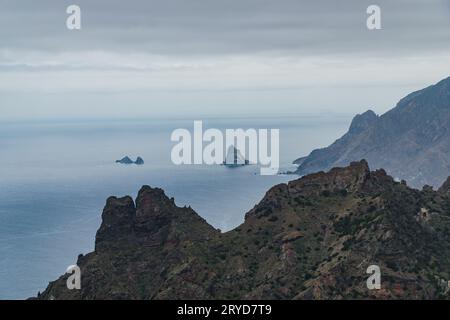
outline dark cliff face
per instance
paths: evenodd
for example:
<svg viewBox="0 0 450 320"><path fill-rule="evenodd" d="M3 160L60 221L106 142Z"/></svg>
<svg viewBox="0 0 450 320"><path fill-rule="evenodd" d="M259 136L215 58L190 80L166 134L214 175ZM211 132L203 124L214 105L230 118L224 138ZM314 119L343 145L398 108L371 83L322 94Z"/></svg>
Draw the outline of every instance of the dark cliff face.
<svg viewBox="0 0 450 320"><path fill-rule="evenodd" d="M384 168L388 173L397 178L404 179L412 186L419 188L426 184L438 187L450 173L450 77L435 85L413 93L402 99L395 108L378 117L371 110L354 118L348 132L329 147L315 150L308 156L295 162L300 165L296 173L303 175L322 170L327 170L336 166L346 166L352 161L366 158L373 168Z"/></svg>
<svg viewBox="0 0 450 320"><path fill-rule="evenodd" d="M77 263L81 270L81 290L67 290L66 285L67 274L51 283L38 298L43 299L267 299L349 299L358 298L427 299L448 297L447 281L450 277L450 201L445 184L439 192L426 187L421 191L410 188L403 183L395 182L384 170L370 171L366 161L361 161L344 168L335 168L326 173L319 172L288 183L278 185L269 190L259 204L246 214L245 222L234 230L223 234L209 225L190 208L180 208L160 190L143 186L134 204L131 198L109 198L102 215L103 221L96 238L95 251L79 258ZM382 281L380 290L369 290L366 286L368 265L378 265L381 269Z"/></svg>

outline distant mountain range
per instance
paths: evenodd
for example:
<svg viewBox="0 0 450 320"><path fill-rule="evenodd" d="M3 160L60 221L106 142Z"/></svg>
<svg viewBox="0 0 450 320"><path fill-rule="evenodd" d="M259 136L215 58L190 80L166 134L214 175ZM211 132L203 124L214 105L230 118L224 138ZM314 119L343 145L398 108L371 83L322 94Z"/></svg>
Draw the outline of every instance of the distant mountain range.
<svg viewBox="0 0 450 320"><path fill-rule="evenodd" d="M38 295L39 299L368 299L425 299L450 298L450 179L437 192L428 187L420 191L395 181L382 170L370 171L366 161L360 161L343 168L335 168L326 173L320 172L271 188L259 204L246 214L244 223L232 231L222 233L211 226L190 208L176 206L173 198L169 199L161 189L143 186L135 201L130 197L108 199L102 215L102 224L97 233L94 252L79 256L77 263L81 270L81 290L69 290L66 285L68 274L49 284L46 290ZM379 266L381 273L381 289L368 290L366 283L368 277L367 268L371 265ZM369 114L358 119L352 130L357 130L359 124L366 128L364 119L374 117Z"/></svg>
<svg viewBox="0 0 450 320"><path fill-rule="evenodd" d="M352 161L365 158L373 168L384 168L388 173L397 178L406 180L411 186L419 188L426 184L437 187L442 184L445 179L450 173L450 77L434 85L408 95L399 102L396 107L382 115L378 116L370 110L354 118L347 133L328 147L314 150L307 156L293 162L299 165L296 173L302 175L329 169L336 166L346 166Z"/></svg>

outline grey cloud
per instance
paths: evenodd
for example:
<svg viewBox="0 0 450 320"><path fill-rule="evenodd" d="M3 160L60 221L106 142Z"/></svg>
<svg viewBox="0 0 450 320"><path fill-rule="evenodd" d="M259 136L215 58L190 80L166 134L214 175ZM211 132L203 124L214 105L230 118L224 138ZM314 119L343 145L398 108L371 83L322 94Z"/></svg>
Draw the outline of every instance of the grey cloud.
<svg viewBox="0 0 450 320"><path fill-rule="evenodd" d="M385 111L404 95L448 76L450 65L450 0L126 0L0 0L0 109L3 118L109 115L122 116L125 104L127 114L151 115L167 112L172 114L209 112L213 114L231 110L235 112L315 112L322 110L357 113L369 107ZM82 9L82 31L70 31L65 28L66 6L77 3ZM381 5L383 30L369 32L366 27L366 7L374 3Z"/></svg>
<svg viewBox="0 0 450 320"><path fill-rule="evenodd" d="M90 0L67 1L49 0L34 1L27 0L2 0L0 15L0 48L15 49L52 50L96 50L141 51L156 54L220 54L288 51L300 54L336 54L376 52L389 55L407 52L420 52L450 49L449 0L399 0L395 1L383 0L374 1L383 8L383 31L371 32L365 28L366 8L374 0L319 0L311 1L289 0L171 0L146 1ZM74 2L82 7L83 29L79 32L66 30L65 25L65 8Z"/></svg>

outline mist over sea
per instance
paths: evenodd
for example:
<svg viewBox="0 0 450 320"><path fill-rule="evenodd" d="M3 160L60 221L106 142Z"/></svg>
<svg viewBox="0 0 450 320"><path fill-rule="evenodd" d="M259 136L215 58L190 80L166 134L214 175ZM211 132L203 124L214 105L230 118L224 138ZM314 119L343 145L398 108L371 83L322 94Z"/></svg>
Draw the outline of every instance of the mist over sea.
<svg viewBox="0 0 450 320"><path fill-rule="evenodd" d="M0 123L0 299L21 299L35 295L65 271L68 266L75 263L78 254L93 251L95 235L101 221L101 213L107 197L130 195L135 197L140 187L145 184L163 188L169 197L174 197L178 206L189 205L212 225L224 231L230 230L243 222L244 214L254 206L271 186L294 179L297 176L260 176L258 166L234 168L198 165L174 166L170 159L170 152L174 143L170 141L170 133L179 127L193 131L193 120L154 119L150 120L71 121ZM307 155L312 149L325 146L333 142L347 130L352 117L331 115L311 115L302 117L203 119L204 128L280 128L280 171L293 170L292 161L301 156ZM139 155L146 161L144 166L115 164L115 160L127 155L135 159Z"/></svg>

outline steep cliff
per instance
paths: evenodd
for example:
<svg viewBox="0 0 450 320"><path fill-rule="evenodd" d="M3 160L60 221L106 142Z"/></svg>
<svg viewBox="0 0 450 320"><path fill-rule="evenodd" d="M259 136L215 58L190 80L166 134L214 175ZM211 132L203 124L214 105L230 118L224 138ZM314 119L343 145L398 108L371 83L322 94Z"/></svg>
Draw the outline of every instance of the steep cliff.
<svg viewBox="0 0 450 320"><path fill-rule="evenodd" d="M434 85L419 91L412 93L400 101L395 108L380 116L376 116L374 112L370 110L354 118L347 133L327 148L313 150L311 154L295 161L299 166L296 173L303 175L322 170L327 170L336 166L346 166L352 161L365 158L373 168L383 168L391 175L397 178L406 180L410 185L419 188L426 184L438 187L450 173L450 77Z"/></svg>

